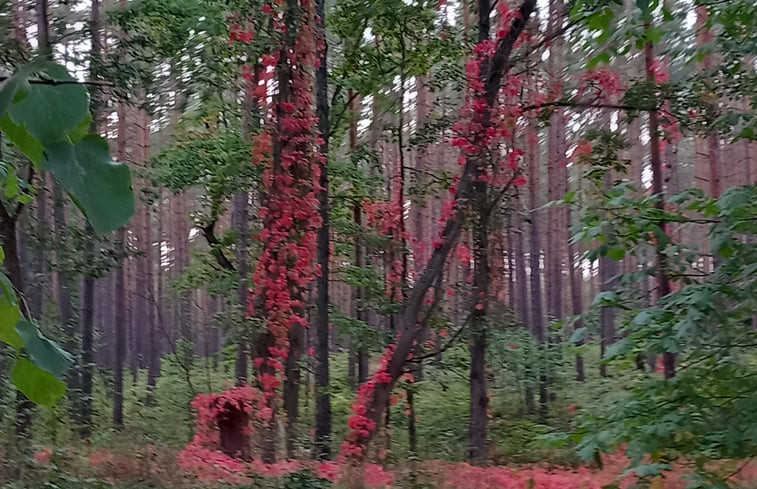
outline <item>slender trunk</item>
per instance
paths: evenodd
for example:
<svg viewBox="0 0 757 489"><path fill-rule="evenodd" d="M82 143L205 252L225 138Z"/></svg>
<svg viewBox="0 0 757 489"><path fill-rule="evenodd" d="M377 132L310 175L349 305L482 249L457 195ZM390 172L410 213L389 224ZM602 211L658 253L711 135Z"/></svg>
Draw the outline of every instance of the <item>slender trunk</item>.
<svg viewBox="0 0 757 489"><path fill-rule="evenodd" d="M74 354L80 350L77 340L77 331L71 297L71 278L65 271L60 268L66 256L61 249L56 249L55 254L58 267L57 274L56 298L58 309L58 317L62 330L65 334L66 338L65 346L66 350ZM53 187L53 218L55 235L59 242L65 242L66 228L66 214L63 189L56 183ZM82 413L79 405L80 369L84 363L80 359L76 368L69 372L67 381L72 418L78 423L82 422Z"/></svg>
<svg viewBox="0 0 757 489"><path fill-rule="evenodd" d="M659 116L657 110L649 111L650 160L652 176L652 191L656 198L656 206L660 211L664 211L665 203L660 143ZM667 270L667 259L663 249L658 244L656 248L657 288L658 302L671 293L671 285ZM652 43L646 43L644 50L647 81L654 82L654 48ZM674 352L664 352L663 357L664 375L667 380L676 375L676 357ZM664 221L659 220L660 233L666 233L666 225ZM648 20L645 27L648 31L652 26Z"/></svg>
<svg viewBox="0 0 757 489"><path fill-rule="evenodd" d="M234 196L233 209L233 219L237 232L236 255L236 264L238 281L237 292L237 301L241 309L246 307L248 296L248 247L249 193L241 192ZM236 382L238 386L246 384L248 375L249 335L243 330L237 342L237 355L235 367Z"/></svg>
<svg viewBox="0 0 757 489"><path fill-rule="evenodd" d="M357 378L357 365L358 355L355 338L351 335L347 335L344 339L348 351L347 370L347 378L348 386L351 392L356 392L358 387ZM354 312L356 308L352 307L352 317L356 317ZM353 292L354 294L354 287Z"/></svg>
<svg viewBox="0 0 757 489"><path fill-rule="evenodd" d="M471 342L470 392L469 457L472 464L483 465L487 459L488 400L485 370L486 366L487 334L487 314L489 298L489 289L490 267L488 249L489 214L488 185L486 181L487 167L485 157L478 155L472 194L474 214L473 243L474 266L473 277L473 300L471 316ZM489 0L478 0L479 43L489 39L491 5ZM485 125L489 124L490 120L484 120Z"/></svg>
<svg viewBox="0 0 757 489"><path fill-rule="evenodd" d="M582 269L575 262L575 253L576 255L575 245L568 243L568 263L567 263L569 275L570 289L572 312L573 316L579 316L583 313L582 300L582 285L583 281L582 274ZM584 360L581 354L575 355L575 362L576 380L580 382L585 382L585 373ZM568 224L570 224L571 216L570 206L567 210L567 218ZM580 320L574 325L574 330L581 328L582 324ZM578 340L575 345L579 347L584 344L583 340Z"/></svg>
<svg viewBox="0 0 757 489"><path fill-rule="evenodd" d="M236 194L233 203L232 222L237 231L236 256L236 263L237 277L239 282L237 288L237 301L240 311L246 311L249 292L248 282L249 278L249 262L248 258L249 236L249 192L245 191ZM254 84L259 83L260 68L257 64L253 70L254 75L252 81L246 81L243 136L246 141L251 140L252 132L258 125L254 120L254 112L260 102L254 94ZM237 385L247 384L248 370L248 364L247 359L249 354L250 342L249 332L245 330L237 341L237 356L235 366L235 372Z"/></svg>
<svg viewBox="0 0 757 489"><path fill-rule="evenodd" d="M329 200L328 157L330 132L327 75L327 42L325 24L325 0L316 0L318 52L319 65L316 74L316 98L318 125L321 142L319 151L320 165L320 189L318 193L319 213L322 221L317 237L317 257L321 270L316 282L317 291L316 302L316 340L315 399L316 404L315 425L315 457L323 460L330 456L330 446L332 427L331 401L329 393L329 264L330 257L329 248Z"/></svg>
<svg viewBox="0 0 757 489"><path fill-rule="evenodd" d="M113 424L116 429L123 427L123 393L124 359L126 352L126 296L125 292L126 284L126 277L125 262L115 270L114 296L115 314L114 368L113 407ZM117 233L117 238L121 243L125 243L126 239L126 229L122 228Z"/></svg>
<svg viewBox="0 0 757 489"><path fill-rule="evenodd" d="M18 296L23 298L25 290L21 263L19 257L19 244L17 238L18 215L12 215L7 212L4 205L0 204L0 238L5 256L3 265ZM14 450L21 460L26 457L31 447L30 439L32 423L32 416L34 412L34 405L21 391L16 391L15 440ZM12 477L19 478L23 475L22 471L23 463L10 467L9 473ZM21 311L27 319L31 319L26 309L22 307ZM0 133L0 150L2 142L2 133Z"/></svg>
<svg viewBox="0 0 757 489"><path fill-rule="evenodd" d="M522 217L522 209L519 208L516 214L515 228L513 231L515 235L513 240L515 257L515 278L516 288L514 292L517 297L516 303L523 327L527 330L532 331L532 315L531 306L529 302L529 288L528 277L526 271L526 242L524 238L526 222ZM525 409L528 414L532 414L536 412L534 400L533 379L534 372L532 362L530 361L525 364L524 375L525 379L524 396ZM520 196L518 197L520 208Z"/></svg>
<svg viewBox="0 0 757 489"><path fill-rule="evenodd" d="M356 360L357 366L357 384L361 385L368 379L368 369L369 357L368 350L361 338L357 338L357 346L356 344L357 356ZM359 99L350 91L350 97L352 97L351 114L349 137L349 145L351 151L356 149L358 145L358 129L357 125L360 114L360 108ZM364 289L358 286L353 288L353 316L360 321L366 321L367 317L363 303L364 293ZM365 256L365 246L362 239L362 233L359 231L355 234L354 241L354 266L359 269L368 265ZM353 222L357 230L362 230L363 226L362 217L362 208L359 202L353 203Z"/></svg>
<svg viewBox="0 0 757 489"><path fill-rule="evenodd" d="M45 188L45 176L41 175L36 201L37 236L38 242L33 263L35 279L39 282L33 284L29 296L29 309L34 319L41 319L43 307L45 278L47 271L45 266L46 258L42 242L44 242L43 236L47 233L46 224L48 215L47 204L48 197ZM26 398L27 397L18 391L16 403L16 443L19 453L26 451L31 433L34 404ZM40 56L50 56L52 48L50 41L47 0L36 0L37 32L38 51ZM15 242L15 224L18 216L13 216L13 238ZM16 263L18 265L18 246L15 247ZM24 292L23 287L18 292ZM6 267L9 266L6 259ZM7 256L9 251L5 250ZM6 239L10 239L7 235Z"/></svg>
<svg viewBox="0 0 757 489"><path fill-rule="evenodd" d="M600 314L600 377L607 377L607 366L604 360L606 353L607 347L615 342L615 324L616 312L614 307L602 307ZM599 273L600 287L602 292L610 292L614 290L614 279L618 272L618 265L616 261L608 257L600 257L599 262ZM604 185L605 193L609 191L611 184L611 176L608 171L604 176Z"/></svg>
<svg viewBox="0 0 757 489"><path fill-rule="evenodd" d="M116 429L122 428L124 423L123 412L124 362L126 353L127 333L127 285L126 274L127 260L123 259L115 271L113 300L115 309L114 316L115 328L114 351L114 364L113 411L112 422ZM117 109L118 123L117 155L119 161L126 162L126 151L127 137L126 132L127 124L126 117L127 113L125 104L120 102ZM122 247L126 248L127 238L127 231L125 226L116 232L116 238ZM124 8L125 0L120 0L120 5Z"/></svg>
<svg viewBox="0 0 757 489"><path fill-rule="evenodd" d="M80 437L89 437L91 433L92 399L92 386L94 354L93 342L94 334L94 301L95 279L91 273L86 273L82 282L81 313L81 406L80 418L81 422ZM90 56L90 79L98 79L102 44L100 36L100 7L99 0L92 0L90 25L92 36L92 46ZM97 87L90 87L92 120L92 130L97 132L99 128L100 112L100 96ZM84 251L87 262L92 262L94 258L94 248L95 234L93 229L88 222L85 226L85 232L88 237Z"/></svg>
<svg viewBox="0 0 757 489"><path fill-rule="evenodd" d="M540 207L539 190L540 157L535 122L530 120L527 138L529 142L527 150L528 172L530 182L529 187L530 231L529 245L531 309L530 313L531 323L531 329L542 351L546 343L542 297L541 272L540 256L541 252L540 233L540 216L537 209ZM548 392L546 374L542 361L543 355L539 355L539 358L533 359L537 364L534 371L538 372L539 408L539 414L542 419L546 419L548 408Z"/></svg>
<svg viewBox="0 0 757 489"><path fill-rule="evenodd" d="M546 240L545 253L546 281L545 286L548 323L559 320L563 314L563 283L562 276L565 235L564 210L563 206L553 206L547 209L549 234L552 238ZM566 145L565 125L566 123L564 109L558 108L551 114L548 135L548 201L556 201L563 198L565 180L564 172L566 165L565 157ZM547 66L551 76L562 82L564 48L562 36L557 36L551 44ZM550 385L554 383L556 360L553 356L558 350L559 334L550 329L547 339L548 344L545 365ZM549 20L548 31L554 35L561 29L564 21L565 11L563 0L551 0L549 4ZM550 400L554 401L556 392L553 388L549 393Z"/></svg>
<svg viewBox="0 0 757 489"><path fill-rule="evenodd" d="M146 355L147 379L146 400L148 404L153 404L157 378L160 371L159 366L160 342L156 325L157 315L155 293L155 280L154 273L156 257L152 223L154 210L154 203L146 204L145 208L142 234L145 240L144 247L145 256L146 288L143 292L145 294L147 330ZM142 112L141 134L143 157L145 164L149 161L151 149L150 132L151 116L146 112Z"/></svg>
<svg viewBox="0 0 757 489"><path fill-rule="evenodd" d="M80 435L83 439L91 435L92 398L93 358L94 316L94 279L90 274L86 274L82 282L81 311L81 409L80 415L81 421ZM90 238L85 245L85 256L94 256L94 231L88 222L85 231Z"/></svg>

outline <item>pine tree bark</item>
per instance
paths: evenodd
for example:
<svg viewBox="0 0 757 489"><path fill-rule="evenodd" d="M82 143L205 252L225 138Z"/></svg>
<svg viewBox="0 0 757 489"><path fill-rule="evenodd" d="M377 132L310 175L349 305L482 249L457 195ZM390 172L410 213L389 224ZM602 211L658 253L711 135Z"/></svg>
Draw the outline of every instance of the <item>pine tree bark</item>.
<svg viewBox="0 0 757 489"><path fill-rule="evenodd" d="M58 320L66 337L65 346L66 350L74 355L80 351L77 339L77 331L71 297L71 276L64 270L60 269L66 258L62 249L57 248L55 253L58 269L55 295L58 308ZM66 228L66 213L63 190L56 182L53 186L53 212L54 232L59 242L65 242ZM69 372L67 380L69 399L71 403L71 413L74 420L78 423L83 423L80 402L80 368L84 365L80 357L76 366Z"/></svg>
<svg viewBox="0 0 757 489"><path fill-rule="evenodd" d="M470 386L469 457L472 464L483 465L487 459L488 401L486 380L487 316L489 297L490 261L488 250L489 220L489 210L488 185L486 180L487 166L483 157L478 156L471 198L475 217L473 221L473 253L474 259L473 282L473 296L471 316L471 363L469 376ZM478 0L478 39L480 43L489 40L491 4L490 0ZM490 124L490 120L484 120L485 125Z"/></svg>
<svg viewBox="0 0 757 489"><path fill-rule="evenodd" d="M94 305L95 279L92 273L86 273L83 278L82 285L81 310L81 386L80 427L79 434L84 438L91 436L92 396L92 387L94 363ZM92 36L90 58L90 80L98 79L102 50L102 43L100 35L100 5L99 0L92 0L91 7L90 27ZM99 131L101 97L97 87L91 85L90 90L92 121L92 131ZM85 232L89 238L86 243L84 252L88 263L94 262L94 248L95 234L88 222L85 226Z"/></svg>
<svg viewBox="0 0 757 489"><path fill-rule="evenodd" d="M548 224L547 228L552 239L546 239L545 252L545 284L548 324L563 317L563 268L564 246L566 239L565 215L563 206L551 206L547 211ZM557 201L563 198L565 193L566 145L565 127L566 123L564 109L557 107L551 115L548 133L548 201ZM564 68L563 64L564 46L562 36L556 34L562 29L565 15L565 6L563 0L551 0L549 6L548 33L556 36L551 42L547 64L548 71L555 82L562 81ZM556 361L554 357L558 351L559 333L552 332L550 326L550 332L547 336L547 348L544 360L549 384L554 384ZM550 400L554 402L556 392L553 388L549 393Z"/></svg>
<svg viewBox="0 0 757 489"><path fill-rule="evenodd" d="M126 275L127 259L122 259L114 273L114 295L113 299L114 307L115 336L114 343L114 369L113 406L112 421L114 428L121 429L124 424L123 402L124 398L124 363L126 354L127 336L127 284ZM125 103L120 101L117 109L118 125L117 153L118 161L126 162L127 128L127 113ZM125 226L116 232L116 238L122 247L126 247L127 239L127 231ZM119 3L122 9L126 4L125 0L120 0Z"/></svg>
<svg viewBox="0 0 757 489"><path fill-rule="evenodd" d="M601 377L607 377L607 366L604 360L606 353L607 347L615 342L615 324L616 312L614 307L602 307L600 314L600 357L601 359L599 368ZM602 292L612 292L614 289L614 279L618 272L618 265L616 261L608 257L600 257L599 262L599 272L600 288ZM611 176L608 171L604 176L604 191L608 192L611 186Z"/></svg>
<svg viewBox="0 0 757 489"><path fill-rule="evenodd" d="M652 192L656 197L656 207L662 212L665 208L665 201L663 181L663 173L661 157L659 119L659 113L653 109L649 114L650 162L652 177ZM670 294L672 290L668 272L667 258L659 244L656 248L656 255L657 297L658 301ZM647 81L654 84L655 72L654 45L650 42L646 42L644 49L644 55ZM664 378L669 379L676 375L676 354L671 352L664 352L663 357ZM666 233L666 223L661 219L658 225L662 234ZM645 30L651 29L651 21L646 21Z"/></svg>
<svg viewBox="0 0 757 489"><path fill-rule="evenodd" d="M327 56L328 48L325 24L325 0L316 0L318 52L319 65L316 72L316 103L319 133L321 141L319 150L320 166L320 189L318 193L319 213L322 221L317 237L317 258L321 269L316 281L317 292L316 303L315 400L316 404L315 423L315 457L319 459L327 459L330 455L331 450L330 446L332 427L331 400L329 392L329 270L330 261L329 244L329 220L330 216L328 162L330 131L327 70Z"/></svg>
<svg viewBox="0 0 757 489"><path fill-rule="evenodd" d="M533 371L538 373L539 409L539 416L545 420L548 412L548 390L546 374L542 359L546 342L542 294L540 254L541 256L541 243L540 216L538 210L541 204L539 199L540 183L540 162L537 130L535 121L530 120L527 130L527 137L528 144L526 153L529 181L530 234L529 239L530 285L531 307L530 311L531 329L542 351L541 355L535 360L537 364Z"/></svg>

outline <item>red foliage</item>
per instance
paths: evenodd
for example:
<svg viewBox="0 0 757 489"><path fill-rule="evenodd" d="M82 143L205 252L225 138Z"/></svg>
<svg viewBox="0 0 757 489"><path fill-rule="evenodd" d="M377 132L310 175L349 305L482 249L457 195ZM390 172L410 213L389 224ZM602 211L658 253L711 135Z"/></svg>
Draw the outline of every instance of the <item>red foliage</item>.
<svg viewBox="0 0 757 489"><path fill-rule="evenodd" d="M36 463L40 465L49 465L51 461L53 451L49 448L43 448L33 454L33 458Z"/></svg>
<svg viewBox="0 0 757 489"><path fill-rule="evenodd" d="M593 69L586 72L581 77L578 90L579 95L591 95L599 101L608 101L622 94L625 90L625 86L622 82L618 73L613 71L608 68L603 68L599 69Z"/></svg>
<svg viewBox="0 0 757 489"><path fill-rule="evenodd" d="M623 489L629 489L639 481L634 475L623 475L628 466L628 459L621 453L603 457L603 468L599 470L583 466L575 468L557 468L544 465L479 467L468 464L442 461L426 461L421 463L414 477L417 481L443 489L573 489L599 489L613 485ZM197 455L202 458L187 460L180 457L180 466L189 470L201 480L216 483L220 481L233 484L250 484L253 476L279 477L306 469L314 471L318 477L336 483L349 483L359 479L369 488L391 487L404 475L404 470L393 471L377 464L348 464L331 461L318 464L310 461L285 461L270 465L257 460L245 463L229 459L221 453L207 450ZM691 471L683 466L676 466L674 471L664 474L664 488L669 489L685 489L685 476ZM744 465L730 480L741 483L757 480L757 464Z"/></svg>
<svg viewBox="0 0 757 489"><path fill-rule="evenodd" d="M265 122L263 131L255 137L253 164L263 167L263 184L266 191L259 217L263 218L263 229L258 237L263 245L253 278L253 285L248 302L248 315L258 314L265 318L270 346L261 358L254 359L265 403L270 403L283 382L284 374L283 360L289 356L289 331L294 326L308 326L304 308L307 288L320 271L317 261L317 231L321 225L317 195L320 190L320 165L324 156L319 154L316 117L314 111L314 68L316 60L315 4L310 0L299 0L297 31L290 46L286 35L281 35L278 52L262 56L263 87L275 86L277 91L272 99L262 98ZM263 5L264 13L271 15L276 32L286 33L281 3ZM265 420L273 419L273 409L260 407L259 418ZM270 83L275 74L277 78L277 84Z"/></svg>

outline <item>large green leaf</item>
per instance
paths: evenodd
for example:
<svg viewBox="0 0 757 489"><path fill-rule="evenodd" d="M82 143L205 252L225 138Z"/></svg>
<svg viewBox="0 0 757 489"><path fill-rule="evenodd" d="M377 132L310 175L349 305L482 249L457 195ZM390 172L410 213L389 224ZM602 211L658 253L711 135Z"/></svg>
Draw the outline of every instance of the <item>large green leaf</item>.
<svg viewBox="0 0 757 489"><path fill-rule="evenodd" d="M0 116L6 114L14 100L20 88L24 81L23 77L12 76L0 85Z"/></svg>
<svg viewBox="0 0 757 489"><path fill-rule="evenodd" d="M23 125L15 124L8 114L0 118L0 129L8 139L12 141L18 149L26 155L35 165L39 166L43 156L43 149L41 144L35 137L31 135Z"/></svg>
<svg viewBox="0 0 757 489"><path fill-rule="evenodd" d="M79 84L48 84L23 82L26 86L18 89L27 91L25 95L20 101L16 100L10 107L9 113L13 122L23 126L44 145L66 139L71 131L77 128L84 119L88 117L89 111L89 100L86 88ZM74 81L64 66L48 61L36 71L46 79L60 81Z"/></svg>
<svg viewBox="0 0 757 489"><path fill-rule="evenodd" d="M49 406L53 406L57 401L63 397L66 391L66 384L50 373L38 367L28 360L24 358L18 358L12 373L11 379L16 388L24 394L32 401L38 404Z"/></svg>
<svg viewBox="0 0 757 489"><path fill-rule="evenodd" d="M23 341L14 328L20 319L20 312L17 304L13 303L5 294L0 294L0 340L16 349L23 347Z"/></svg>
<svg viewBox="0 0 757 489"><path fill-rule="evenodd" d="M27 78L32 74L39 71L48 61L44 58L38 58L33 61L21 67L10 77L0 85L0 116L5 115L13 103L21 101L27 94L28 83Z"/></svg>
<svg viewBox="0 0 757 489"><path fill-rule="evenodd" d="M35 365L49 372L59 378L61 378L73 363L73 359L66 351L62 350L58 344L44 337L35 325L25 320L21 320L16 324L15 329L20 336L24 343L25 351Z"/></svg>
<svg viewBox="0 0 757 489"><path fill-rule="evenodd" d="M106 233L117 229L126 224L134 212L134 200L129 169L125 165L116 163L111 160L107 141L96 135L88 135L76 144L62 142L46 146L43 162L44 168L51 172L64 187L87 217L97 232Z"/></svg>

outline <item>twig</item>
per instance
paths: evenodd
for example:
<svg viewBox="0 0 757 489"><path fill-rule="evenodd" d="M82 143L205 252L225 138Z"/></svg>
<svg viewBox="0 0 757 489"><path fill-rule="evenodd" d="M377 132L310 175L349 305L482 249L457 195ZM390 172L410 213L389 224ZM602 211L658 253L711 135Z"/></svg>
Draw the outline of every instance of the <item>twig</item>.
<svg viewBox="0 0 757 489"><path fill-rule="evenodd" d="M413 362L417 363L429 358L436 356L444 352L450 348L461 334L467 326L471 318L470 313L466 318L466 319L463 323L446 344L439 349L427 354L418 357L414 357L407 362Z"/></svg>
<svg viewBox="0 0 757 489"><path fill-rule="evenodd" d="M31 79L25 80L31 84L37 84L57 86L58 85L87 85L110 86L115 86L112 82L100 80L87 80L83 81L75 80L64 80L46 79ZM6 76L0 77L0 82L6 81L12 77Z"/></svg>

